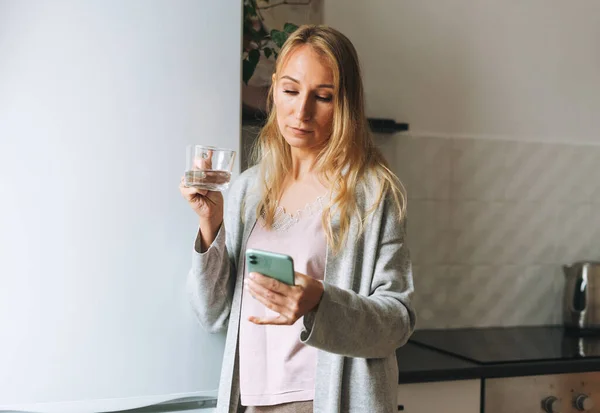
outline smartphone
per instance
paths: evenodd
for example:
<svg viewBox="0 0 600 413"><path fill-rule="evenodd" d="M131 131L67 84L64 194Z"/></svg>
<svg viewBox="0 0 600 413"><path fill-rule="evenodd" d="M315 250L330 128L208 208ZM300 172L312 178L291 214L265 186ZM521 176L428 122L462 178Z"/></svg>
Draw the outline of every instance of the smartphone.
<svg viewBox="0 0 600 413"><path fill-rule="evenodd" d="M254 249L247 249L245 254L246 256L246 265L248 272L256 272L275 279L289 285L294 285L294 267L293 260L289 255Z"/></svg>

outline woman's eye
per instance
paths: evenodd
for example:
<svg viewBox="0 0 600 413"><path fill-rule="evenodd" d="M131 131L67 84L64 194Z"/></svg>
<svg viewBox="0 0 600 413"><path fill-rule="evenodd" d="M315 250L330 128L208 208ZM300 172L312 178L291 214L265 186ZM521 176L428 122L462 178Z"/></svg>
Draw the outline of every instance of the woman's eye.
<svg viewBox="0 0 600 413"><path fill-rule="evenodd" d="M328 102L332 101L332 97L330 96L315 95L316 100L324 102ZM295 90L285 89L282 91L286 94L291 95L297 95L300 93L299 92Z"/></svg>

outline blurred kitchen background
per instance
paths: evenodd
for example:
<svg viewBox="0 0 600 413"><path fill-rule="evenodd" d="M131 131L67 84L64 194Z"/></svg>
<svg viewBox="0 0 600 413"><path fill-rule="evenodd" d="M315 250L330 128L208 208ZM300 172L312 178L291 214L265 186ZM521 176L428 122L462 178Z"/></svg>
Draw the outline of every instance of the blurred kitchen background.
<svg viewBox="0 0 600 413"><path fill-rule="evenodd" d="M411 2L326 0L322 5L324 22L338 28L352 40L361 58L369 117L393 119L410 124L410 131L377 135L377 141L408 191L409 240L414 266L418 328L439 328L561 324L563 265L578 260L600 259L600 179L598 168L600 164L600 46L600 2L590 0L574 2L534 0L526 2L504 2L456 0L449 2ZM243 148L249 149L259 128L246 123L242 125Z"/></svg>

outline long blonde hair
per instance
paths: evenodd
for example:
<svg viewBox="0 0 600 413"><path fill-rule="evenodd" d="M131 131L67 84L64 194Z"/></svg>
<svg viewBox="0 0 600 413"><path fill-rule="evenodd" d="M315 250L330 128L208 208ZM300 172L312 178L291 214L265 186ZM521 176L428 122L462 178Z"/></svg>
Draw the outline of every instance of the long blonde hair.
<svg viewBox="0 0 600 413"><path fill-rule="evenodd" d="M309 45L328 62L333 72L334 82L334 107L331 137L318 155L315 167L330 189L329 204L323 209L322 222L328 244L337 253L344 243L348 234L351 216L359 217L360 232L364 231L365 219L374 211L385 196L390 195L395 203L401 220L405 212L405 197L402 185L387 163L380 151L375 146L365 113L362 80L356 50L347 37L331 27L320 25L303 25L291 34L284 44L276 61L275 74L279 73L287 59L297 47ZM291 171L292 161L290 148L280 132L277 122L276 108L273 104L274 81L267 96L268 118L258 137L253 149L253 163L259 165L259 179L258 186L261 193L261 199L257 206L256 214L263 217L269 228L273 223L278 200L283 190L285 177ZM374 178L379 187L375 202L363 216L355 195L357 186L366 183L363 179L368 176ZM338 213L340 218L338 234L333 231L331 220L334 213Z"/></svg>

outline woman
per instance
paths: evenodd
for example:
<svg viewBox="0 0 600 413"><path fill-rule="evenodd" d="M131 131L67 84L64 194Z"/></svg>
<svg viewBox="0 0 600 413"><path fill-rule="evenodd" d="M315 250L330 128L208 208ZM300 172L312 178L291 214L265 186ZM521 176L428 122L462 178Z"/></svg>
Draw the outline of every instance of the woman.
<svg viewBox="0 0 600 413"><path fill-rule="evenodd" d="M396 412L397 364L394 351L408 340L415 326L415 313L410 303L413 289L409 252L405 243L405 199L398 181L374 145L365 116L362 84L356 52L350 41L338 31L324 26L302 26L287 39L277 60L269 97L270 112L255 149L256 165L240 175L229 189L227 211L223 213L223 196L217 192L198 191L181 185L181 191L201 220L189 279L192 304L203 326L211 332L228 328L218 400L218 412ZM295 260L295 286L289 286L260 274L246 274L243 254L248 247L288 254Z"/></svg>

